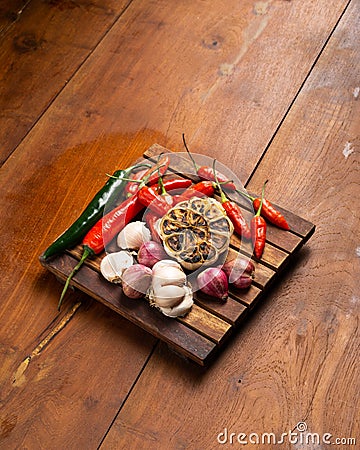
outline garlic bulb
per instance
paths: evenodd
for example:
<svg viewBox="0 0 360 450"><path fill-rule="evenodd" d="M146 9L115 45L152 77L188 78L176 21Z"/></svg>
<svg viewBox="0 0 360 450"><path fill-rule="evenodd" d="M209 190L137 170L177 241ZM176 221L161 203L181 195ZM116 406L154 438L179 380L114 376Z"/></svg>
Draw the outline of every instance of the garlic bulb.
<svg viewBox="0 0 360 450"><path fill-rule="evenodd" d="M125 251L121 251L115 253L107 254L102 260L100 264L100 270L105 279L113 283L121 283L121 278L124 270L133 265L134 261L132 255Z"/></svg>
<svg viewBox="0 0 360 450"><path fill-rule="evenodd" d="M172 260L163 260L156 263L152 269L152 282L147 295L150 303L155 306L164 314L170 317L176 317L184 315L190 310L193 304L193 299L192 290L187 284L186 276L181 267L180 264Z"/></svg>
<svg viewBox="0 0 360 450"><path fill-rule="evenodd" d="M119 234L117 238L117 244L120 248L125 249L139 250L139 249L143 243L151 240L151 234L145 223L140 221L131 222L125 226Z"/></svg>

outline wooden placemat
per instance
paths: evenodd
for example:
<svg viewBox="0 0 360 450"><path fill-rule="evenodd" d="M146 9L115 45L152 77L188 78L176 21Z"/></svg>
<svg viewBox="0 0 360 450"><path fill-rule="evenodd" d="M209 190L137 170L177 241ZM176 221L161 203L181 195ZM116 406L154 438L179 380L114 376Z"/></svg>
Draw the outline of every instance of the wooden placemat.
<svg viewBox="0 0 360 450"><path fill-rule="evenodd" d="M236 330L249 312L271 288L271 284L281 275L289 262L315 231L315 225L304 219L276 205L285 216L292 230L287 232L268 223L267 238L264 252L260 261L253 260L255 267L255 276L252 284L248 290L230 289L229 296L225 303L214 300L199 292L194 293L194 307L185 317L176 319L168 318L154 308L150 307L146 300L135 300L127 298L119 285L111 284L103 278L100 272L100 263L104 254L95 257L87 262L72 279L71 285L87 294L166 343L179 353L201 365L206 365L230 335ZM82 250L80 246L47 261L40 260L43 266L56 275L59 280L65 281L80 257ZM155 158L159 153L171 151L155 144L145 152L144 157L148 159ZM240 239L234 234L231 239L230 252L237 253L240 248ZM241 244L241 253L251 253L251 246ZM248 203L241 204L245 216L251 216L251 212L246 210Z"/></svg>

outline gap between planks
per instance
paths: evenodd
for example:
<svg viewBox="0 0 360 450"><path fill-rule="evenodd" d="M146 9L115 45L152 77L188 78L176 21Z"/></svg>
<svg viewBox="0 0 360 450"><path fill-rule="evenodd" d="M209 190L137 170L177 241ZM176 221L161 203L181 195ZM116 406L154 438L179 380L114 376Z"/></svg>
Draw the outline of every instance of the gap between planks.
<svg viewBox="0 0 360 450"><path fill-rule="evenodd" d="M348 0L348 2L344 8L334 26L327 37L323 45L310 68L307 74L304 78L302 82L285 112L283 116L279 122L273 134L269 140L253 169L249 176L244 184L245 188L248 186L269 149L275 138L280 129L288 116L293 106L297 100L300 94L313 71L316 65L323 53L334 33L339 24L346 12L352 0Z"/></svg>

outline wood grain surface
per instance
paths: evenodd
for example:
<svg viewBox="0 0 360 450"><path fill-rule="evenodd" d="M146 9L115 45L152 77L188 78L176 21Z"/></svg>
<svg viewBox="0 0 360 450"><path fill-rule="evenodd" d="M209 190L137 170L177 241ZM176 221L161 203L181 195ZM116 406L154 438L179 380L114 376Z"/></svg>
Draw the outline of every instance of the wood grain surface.
<svg viewBox="0 0 360 450"><path fill-rule="evenodd" d="M127 6L127 1L103 0L81 1L63 0L25 0L11 1L5 0L0 3L0 63L2 67L0 78L0 139L1 143L0 162L2 164L44 113L111 28Z"/></svg>
<svg viewBox="0 0 360 450"><path fill-rule="evenodd" d="M359 403L359 212L356 203L359 191L359 0L282 1L194 1L134 0L130 2L66 0L0 2L0 62L1 147L0 258L0 449L125 448L143 449L219 448L217 437L226 427L229 432L284 433L303 420L311 433L331 433L334 438L360 438L358 417ZM131 323L77 291L69 295L60 314L55 310L62 285L38 263L38 255L73 221L115 168L126 167L155 142L172 149L182 150L181 135L184 131L190 150L216 158L235 172L251 192L258 192L268 177L267 196L274 202L317 225L316 233L263 303L258 304L256 314L246 318L238 334L208 369L202 369L182 358ZM264 446L252 444L253 448L304 448L300 443ZM315 443L306 448L335 448L333 444ZM237 320L233 302L228 303L229 314ZM349 443L342 448L357 448Z"/></svg>

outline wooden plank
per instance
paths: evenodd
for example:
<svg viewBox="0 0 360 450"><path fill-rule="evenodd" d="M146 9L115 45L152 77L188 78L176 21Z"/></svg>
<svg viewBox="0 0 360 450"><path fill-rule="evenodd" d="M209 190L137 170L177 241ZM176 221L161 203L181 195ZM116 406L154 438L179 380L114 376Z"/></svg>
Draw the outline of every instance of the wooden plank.
<svg viewBox="0 0 360 450"><path fill-rule="evenodd" d="M237 301L230 295L225 303L220 302L216 299L212 299L198 291L195 295L195 302L200 305L203 309L207 310L233 325L238 325L245 317L247 312L247 308L242 304Z"/></svg>
<svg viewBox="0 0 360 450"><path fill-rule="evenodd" d="M0 7L0 35L4 33L8 28L12 26L15 21L17 20L23 9L26 5L26 0L2 0Z"/></svg>
<svg viewBox="0 0 360 450"><path fill-rule="evenodd" d="M1 2L0 39L2 43L0 49L0 64L2 68L0 76L0 139L2 143L0 153L0 166L3 163L40 117L58 94L65 86L125 9L127 4L126 0L118 1L113 0L69 1L62 2L33 0L31 1ZM88 110L89 116L95 112Z"/></svg>
<svg viewBox="0 0 360 450"><path fill-rule="evenodd" d="M230 288L230 292L233 297L248 307L254 307L263 294L265 292L261 288L253 283L247 290L238 290L231 287Z"/></svg>
<svg viewBox="0 0 360 450"><path fill-rule="evenodd" d="M359 181L359 162L356 150L346 157L343 153L346 142L354 143L359 135L359 102L354 93L359 81L359 1L352 1L304 87L251 180L250 187L257 190L270 173L272 181L267 194L277 202L285 198L288 207L318 224L318 230L298 259L299 264L261 307L261 312L230 345L206 374L178 366L172 374L176 381L176 389L171 381L162 377L166 370L174 367L174 357L164 363L164 351L158 350L145 369L141 378L114 423L103 445L103 449L129 445L140 446L144 436L150 436L157 447L167 444L175 448L212 448L218 445L217 437L227 429L229 446L229 433L274 433L279 437L301 421L307 424L308 432L322 434L327 429L334 437L357 438L359 434L358 410L359 372L358 358L359 276L357 231L360 211L353 208ZM161 420L156 423L150 418L160 414L162 419L170 417L164 434ZM155 389L161 381L162 396L159 400ZM272 415L264 414L271 404ZM190 417L187 413L190 406L193 412ZM194 421L194 417L201 417L201 421Z"/></svg>
<svg viewBox="0 0 360 450"><path fill-rule="evenodd" d="M272 245L272 243L268 241L261 259L262 263L268 265L272 269L276 271L281 267L290 252L286 252ZM230 256L234 250L240 249L242 254L244 254L246 258L253 254L253 247L251 242L242 242L238 235L233 234L230 241L231 247L229 252ZM228 257L231 258L231 256Z"/></svg>
<svg viewBox="0 0 360 450"><path fill-rule="evenodd" d="M211 313L195 304L190 312L184 317L179 319L179 321L189 326L196 331L201 334L212 340L217 344L220 344L230 332L232 328L229 323L227 323Z"/></svg>

